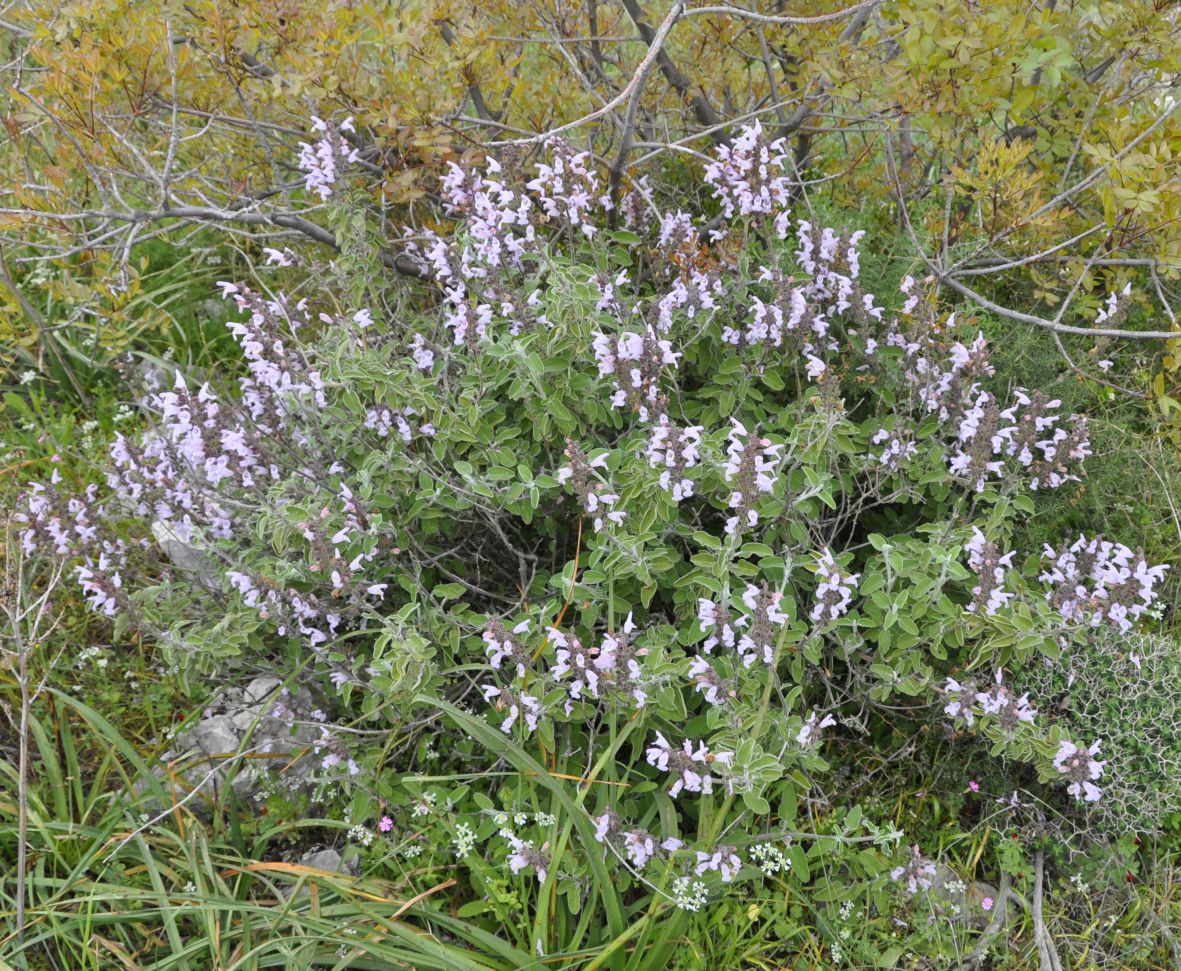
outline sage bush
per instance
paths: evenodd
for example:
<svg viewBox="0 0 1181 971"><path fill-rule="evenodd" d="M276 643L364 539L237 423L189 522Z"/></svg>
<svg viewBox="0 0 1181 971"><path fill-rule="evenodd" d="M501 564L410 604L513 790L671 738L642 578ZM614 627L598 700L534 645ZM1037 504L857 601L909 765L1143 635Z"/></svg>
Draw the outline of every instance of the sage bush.
<svg viewBox="0 0 1181 971"><path fill-rule="evenodd" d="M687 926L777 895L796 902L773 932L785 954L814 932L832 961L875 962L908 949L949 956L963 943L933 936L919 909L937 883L936 848L908 842L883 807L847 796L850 772L889 775L934 737L962 777L999 779L979 801L1005 827L1051 812L1082 834L1128 772L1102 718L1063 718L1041 705L1050 672L1071 670L1080 647L1150 625L1162 567L1112 538L1069 535L1044 550L1022 544L1041 497L1084 476L1088 424L1036 389L1013 388L990 364L987 340L938 303L929 281L906 276L898 293L868 294L858 280L874 242L853 228L816 226L791 192L784 146L753 126L722 148L701 172L711 211L684 213L641 180L612 208L605 175L588 155L556 140L529 176L510 164L452 165L440 188L453 221L406 253L420 280L396 283L353 245L333 268L353 303L344 309L322 290L295 299L281 289L303 258L285 249L266 252L275 288L221 283L244 367L236 387L177 373L146 397L150 427L113 442L106 482L71 495L59 478L30 486L21 523L26 550L70 557L90 604L118 627L150 633L177 672L218 681L267 668L311 690L319 706L294 718L318 723L316 811L344 814L373 872L409 872L424 888L453 877L452 909L425 903L412 914L440 940L458 939L512 967L562 955L587 967L668 967ZM322 122L300 159L310 189L334 206L340 238L356 232L355 212L337 177L349 164L346 122ZM974 907L987 923L992 896L931 903L941 915ZM1116 318L1129 295L1119 293L1102 312Z"/></svg>

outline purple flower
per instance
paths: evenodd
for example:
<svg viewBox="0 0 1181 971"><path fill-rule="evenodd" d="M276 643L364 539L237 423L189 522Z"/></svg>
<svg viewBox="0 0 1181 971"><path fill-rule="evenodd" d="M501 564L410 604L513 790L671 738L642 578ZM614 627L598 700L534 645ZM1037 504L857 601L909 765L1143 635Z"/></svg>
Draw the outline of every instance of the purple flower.
<svg viewBox="0 0 1181 971"><path fill-rule="evenodd" d="M696 745L686 738L681 748L673 748L661 732L656 732L656 742L647 749L646 755L648 763L663 771L671 773L677 776L668 794L674 798L683 790L705 794L711 794L715 780L710 773L711 764L729 765L733 753L725 752L711 754L705 744L700 742Z"/></svg>
<svg viewBox="0 0 1181 971"><path fill-rule="evenodd" d="M533 846L532 842L523 841L511 833L507 837L510 845L511 851L507 859L508 866L514 875L518 874L523 870L532 869L537 878L539 883L545 883L549 866L548 843L544 844L542 848L538 849Z"/></svg>
<svg viewBox="0 0 1181 971"><path fill-rule="evenodd" d="M527 619L513 627L511 632L507 631L499 621L493 620L482 635L490 665L498 671L506 660L516 669L517 676L524 676L527 665L531 662L532 652L522 638L517 636L528 632L531 620Z"/></svg>
<svg viewBox="0 0 1181 971"><path fill-rule="evenodd" d="M788 617L778 608L783 596L781 592L772 590L766 585L759 586L749 585L743 595L743 601L750 613L736 620L733 627L742 629L742 634L736 646L745 667L749 668L757 660L771 666L774 662L774 643L776 635L773 627L785 625Z"/></svg>
<svg viewBox="0 0 1181 971"><path fill-rule="evenodd" d="M814 622L833 621L847 612L853 595L856 591L861 574L848 574L838 567L831 551L826 549L819 558L816 573L822 579L816 590L816 600L810 615Z"/></svg>
<svg viewBox="0 0 1181 971"><path fill-rule="evenodd" d="M606 520L617 525L624 521L627 513L613 508L619 499L618 495L605 491L605 482L592 480L594 469L606 469L607 462L605 453L590 460L574 441L567 441L566 452L569 464L556 472L557 482L570 485L571 490L580 500L586 513L592 516L595 532L601 531Z"/></svg>
<svg viewBox="0 0 1181 971"><path fill-rule="evenodd" d="M359 161L360 155L339 132L353 130L352 118L347 119L337 129L313 116L313 130L325 133L314 145L301 141L298 166L305 174L305 187L308 191L317 193L323 201L328 199L333 193L339 170L344 163Z"/></svg>
<svg viewBox="0 0 1181 971"><path fill-rule="evenodd" d="M905 864L894 869L891 873L891 878L895 881L906 880L908 890L912 895L921 890L927 890L931 887L936 871L934 864L923 857L917 845L912 847L910 857Z"/></svg>
<svg viewBox="0 0 1181 971"><path fill-rule="evenodd" d="M1069 740L1062 740L1053 762L1054 768L1069 780L1067 791L1076 798L1089 802L1095 802L1100 800L1103 791L1093 783L1101 778L1106 762L1097 761L1092 757L1099 753L1100 741L1094 742L1090 747L1084 748Z"/></svg>
<svg viewBox="0 0 1181 971"><path fill-rule="evenodd" d="M1044 558L1051 562L1038 579L1051 585L1046 600L1068 621L1078 621L1095 627L1108 622L1123 631L1131 630L1139 618L1157 598L1156 586L1168 568L1163 565L1149 567L1142 552L1133 553L1128 547L1099 538L1089 540L1081 535L1074 543L1059 550L1046 546Z"/></svg>
<svg viewBox="0 0 1181 971"><path fill-rule="evenodd" d="M1035 720L1037 712L1029 703L1029 697L1027 693L1017 697L1003 684L1003 671L999 668L995 674L995 685L987 692L977 692L975 698L980 705L983 714L997 716L1000 726L1007 731L1013 731L1022 723L1032 724Z"/></svg>
<svg viewBox="0 0 1181 971"><path fill-rule="evenodd" d="M736 514L727 520L726 533L731 534L743 528L756 525L758 521L758 513L752 506L760 494L771 494L778 479L778 458L783 445L771 443L768 439L755 437L736 419L731 419L732 423L727 451L728 458L723 469L723 478L733 487L727 502Z"/></svg>
<svg viewBox="0 0 1181 971"><path fill-rule="evenodd" d="M694 484L687 474L687 470L697 465L703 428L699 426L679 427L671 423L666 415L661 415L659 422L653 425L649 438L647 450L648 463L651 468L661 470L659 480L660 489L671 493L673 500L678 503L694 495Z"/></svg>
<svg viewBox="0 0 1181 971"><path fill-rule="evenodd" d="M519 719L523 720L529 733L536 731L542 711L539 699L523 693L515 694L506 689L494 685L488 684L482 686L485 702L491 702L496 699L494 707L498 711L508 712L500 728L505 734L509 734Z"/></svg>
<svg viewBox="0 0 1181 971"><path fill-rule="evenodd" d="M707 661L702 657L696 657L690 663L688 673L694 684L695 690L701 693L709 704L716 706L724 705L735 693Z"/></svg>
<svg viewBox="0 0 1181 971"><path fill-rule="evenodd" d="M614 391L610 399L612 407L637 412L641 421L647 421L658 415L662 417L667 403L660 397L660 381L665 366L675 367L680 355L672 351L671 343L665 339L658 338L651 328L643 335L628 331L616 337L611 337L596 331L593 345L600 376L614 376Z"/></svg>
<svg viewBox="0 0 1181 971"><path fill-rule="evenodd" d="M944 708L944 712L953 718L962 718L968 727L974 726L975 716L973 706L977 694L975 681L968 680L962 684L949 676L942 691L949 699Z"/></svg>
<svg viewBox="0 0 1181 971"><path fill-rule="evenodd" d="M892 432L883 428L877 431L871 439L871 443L877 445L885 444L885 448L877 459L879 464L889 470L896 470L917 454L918 450L909 430L896 431Z"/></svg>
<svg viewBox="0 0 1181 971"><path fill-rule="evenodd" d="M751 125L742 127L731 142L720 145L714 150L718 159L705 167L704 180L713 190L713 196L721 202L723 215L728 219L738 216L784 214L790 201L790 180L783 174L787 156L785 139L768 142L758 121Z"/></svg>
<svg viewBox="0 0 1181 971"><path fill-rule="evenodd" d="M806 747L818 741L818 732L823 729L834 726L838 723L831 714L825 714L817 723L817 714L814 710L808 715L796 737L797 743L802 747Z"/></svg>
<svg viewBox="0 0 1181 971"><path fill-rule="evenodd" d="M719 846L712 852L696 851L697 860L695 868L696 875L701 876L710 871L720 872L722 881L726 883L731 882L742 866L742 862L732 846Z"/></svg>
<svg viewBox="0 0 1181 971"><path fill-rule="evenodd" d="M735 625L731 623L730 609L724 604L720 605L702 597L698 602L698 622L703 632L713 629L714 633L703 643L703 649L708 655L715 646L720 643L727 648L734 648L736 641Z"/></svg>
<svg viewBox="0 0 1181 971"><path fill-rule="evenodd" d="M988 540L978 528L973 525L973 538L964 546L969 555L969 567L977 574L979 581L972 591L974 599L967 609L971 612L981 611L990 616L995 615L999 609L1014 598L1015 594L1004 591L1006 568L1011 568L1014 551L1001 555L997 546Z"/></svg>

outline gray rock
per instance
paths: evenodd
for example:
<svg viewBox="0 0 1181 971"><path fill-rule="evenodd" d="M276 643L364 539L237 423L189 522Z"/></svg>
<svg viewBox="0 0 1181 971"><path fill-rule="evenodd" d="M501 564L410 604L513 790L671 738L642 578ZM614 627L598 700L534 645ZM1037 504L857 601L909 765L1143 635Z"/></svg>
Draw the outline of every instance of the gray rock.
<svg viewBox="0 0 1181 971"><path fill-rule="evenodd" d="M165 520L154 520L151 525L152 534L161 550L173 565L178 569L195 575L197 579L206 584L215 584L221 574L214 561L196 545L183 539Z"/></svg>
<svg viewBox="0 0 1181 971"><path fill-rule="evenodd" d="M359 861L354 853L346 859L336 850L329 847L324 849L306 852L297 861L299 865L348 876L358 876L360 871ZM279 887L279 892L284 898L291 899L293 887ZM296 899L305 898L309 892L305 883L295 895Z"/></svg>
<svg viewBox="0 0 1181 971"><path fill-rule="evenodd" d="M248 684L243 693L245 701L252 703L259 703L268 697L275 691L280 688L282 683L279 678L264 676L255 679Z"/></svg>
<svg viewBox="0 0 1181 971"><path fill-rule="evenodd" d="M999 898L999 890L991 884L981 881L964 881L949 867L943 864L937 864L930 891L930 901L933 910L953 922L981 929L988 925L996 914L995 903ZM1016 901L1010 898L1007 902L1005 918L1007 922L1016 916ZM991 898L994 903L988 912L983 909L982 903L986 898Z"/></svg>
<svg viewBox="0 0 1181 971"><path fill-rule="evenodd" d="M265 675L250 682L245 689L226 688L211 702L202 720L175 737L171 750L164 753L154 776L170 790L167 804L158 798L148 801L142 809L155 813L184 798L186 808L204 818L209 816L211 804L222 793L227 782L238 797L256 809L262 807L275 783L294 792L304 791L320 762L311 754L305 754L322 735L316 725L295 723L306 718L312 704L311 694L304 689L278 695L283 683L277 678ZM237 753L248 755L270 754L278 758L234 758ZM146 780L135 788L140 796L151 788Z"/></svg>
<svg viewBox="0 0 1181 971"><path fill-rule="evenodd" d="M305 853L299 860L300 865L355 876L359 871L359 864L355 856L345 861L337 850L330 848Z"/></svg>
<svg viewBox="0 0 1181 971"><path fill-rule="evenodd" d="M238 750L241 739L230 716L219 715L200 721L190 735L193 744L203 753L210 756L218 755L229 756Z"/></svg>

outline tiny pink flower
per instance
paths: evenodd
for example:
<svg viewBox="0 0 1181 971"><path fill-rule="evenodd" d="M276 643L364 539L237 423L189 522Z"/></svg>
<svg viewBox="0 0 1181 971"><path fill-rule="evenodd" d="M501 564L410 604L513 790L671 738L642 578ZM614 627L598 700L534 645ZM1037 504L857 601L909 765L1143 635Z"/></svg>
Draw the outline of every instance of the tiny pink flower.
<svg viewBox="0 0 1181 971"><path fill-rule="evenodd" d="M393 820L388 816L382 816L378 825L380 832L387 833L393 829Z"/></svg>
<svg viewBox="0 0 1181 971"><path fill-rule="evenodd" d="M994 906L994 902L993 898L989 897L985 897L981 902L981 906L982 910L986 911L990 911Z"/></svg>

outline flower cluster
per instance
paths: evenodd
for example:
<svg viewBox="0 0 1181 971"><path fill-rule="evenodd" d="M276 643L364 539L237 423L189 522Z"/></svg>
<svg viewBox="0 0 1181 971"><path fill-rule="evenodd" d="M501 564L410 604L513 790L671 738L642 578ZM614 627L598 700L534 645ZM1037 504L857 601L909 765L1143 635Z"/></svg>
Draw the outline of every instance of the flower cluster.
<svg viewBox="0 0 1181 971"><path fill-rule="evenodd" d="M950 718L962 720L969 728L975 724L975 711L974 706L977 699L977 686L975 681L971 679L966 679L962 683L954 678L948 677L942 691L947 700L943 710Z"/></svg>
<svg viewBox="0 0 1181 971"><path fill-rule="evenodd" d="M783 446L749 433L743 424L736 419L731 419L732 423L727 450L728 459L723 469L723 478L732 486L728 504L735 514L726 521L726 533L731 534L757 524L759 517L754 505L760 494L772 494L778 478L778 459Z"/></svg>
<svg viewBox="0 0 1181 971"><path fill-rule="evenodd" d="M522 719L529 733L536 731L542 712L541 702L538 698L521 692L515 693L509 689L492 684L487 684L482 687L485 702L491 702L495 699L494 706L495 710L507 714L500 726L504 734L510 734L517 721Z"/></svg>
<svg viewBox="0 0 1181 971"><path fill-rule="evenodd" d="M612 408L622 408L638 413L640 420L646 422L657 416L663 416L665 406L660 397L660 380L665 366L676 366L679 355L673 352L670 341L657 337L654 331L650 329L643 335L628 331L614 338L596 331L593 345L600 376L612 375L615 380L611 402Z"/></svg>
<svg viewBox="0 0 1181 971"><path fill-rule="evenodd" d="M829 320L850 310L867 322L867 317L880 318L880 311L874 311L872 300L862 293L857 282L859 275L859 243L865 232L859 229L846 236L839 236L832 228L814 226L809 221L800 220L797 227L797 261L802 270L812 276L807 297L818 306L812 328L821 339L827 336ZM837 350L832 344L826 344L827 349Z"/></svg>
<svg viewBox="0 0 1181 971"><path fill-rule="evenodd" d="M687 673L693 684L695 690L701 694L710 705L720 706L725 704L737 694L734 689L704 657L698 656L690 661Z"/></svg>
<svg viewBox="0 0 1181 971"><path fill-rule="evenodd" d="M405 444L410 444L413 440L415 431L409 422L415 418L415 411L411 408L396 410L383 407L368 410L363 427L377 432L378 436L382 438L388 437L394 429ZM434 426L428 422L421 424L417 430L418 434L428 437L433 436L435 432Z"/></svg>
<svg viewBox="0 0 1181 971"><path fill-rule="evenodd" d="M889 430L883 427L872 436L871 441L873 445L884 445L883 451L877 456L877 464L890 471L894 471L901 467L918 453L918 448L909 429L899 429Z"/></svg>
<svg viewBox="0 0 1181 971"><path fill-rule="evenodd" d="M527 633L530 627L530 620L526 619L514 626L509 633L497 619L492 621L482 635L490 665L496 670L500 670L502 665L506 663L515 668L517 676L524 676L527 666L531 663L532 653L526 644L517 636Z"/></svg>
<svg viewBox="0 0 1181 971"><path fill-rule="evenodd" d="M734 619L727 604L719 604L707 599L699 599L697 617L702 631L713 631L703 644L703 649L707 655L719 644L736 651L744 668L750 668L757 660L769 665L773 663L775 651L775 627L784 625L788 618L779 608L783 595L765 585L760 586L748 585L742 598L748 612Z"/></svg>
<svg viewBox="0 0 1181 971"><path fill-rule="evenodd" d="M777 229L783 225L790 200L790 179L783 173L787 156L783 138L768 142L758 121L754 125L743 128L729 144L721 144L716 151L717 159L706 166L703 180L712 188L714 197L720 201L725 218L730 219L736 216L775 215ZM780 239L786 233L781 230Z"/></svg>
<svg viewBox="0 0 1181 971"><path fill-rule="evenodd" d="M598 647L585 648L577 637L552 628L548 629L550 640L555 646L555 663L548 672L555 680L567 683L569 699L566 704L566 712L569 716L574 701L583 700L583 692L597 700L601 698L601 691L609 686L630 694L637 707L643 707L648 697L641 685L642 672L637 658L645 656L648 649L636 647L631 640L636 627L630 613L621 628L615 634L607 633Z"/></svg>
<svg viewBox="0 0 1181 971"><path fill-rule="evenodd" d="M774 643L775 636L773 628L784 625L788 618L779 608L783 596L781 592L772 590L765 584L760 587L749 585L743 595L743 602L749 612L736 620L734 626L742 631L736 646L744 667L749 668L756 660L768 665L773 664L775 652Z"/></svg>
<svg viewBox="0 0 1181 971"><path fill-rule="evenodd" d="M1030 702L1028 692L1018 696L1003 683L1003 671L999 668L995 673L993 685L986 691L981 691L974 680L966 679L962 683L948 676L942 691L946 699L943 711L951 718L961 720L970 728L974 725L977 717L992 716L1003 731L1012 733L1020 724L1033 724L1038 713Z"/></svg>
<svg viewBox="0 0 1181 971"><path fill-rule="evenodd" d="M758 843L749 848L749 857L765 876L771 877L790 870L791 863L783 848L773 843Z"/></svg>
<svg viewBox="0 0 1181 971"><path fill-rule="evenodd" d="M585 513L592 517L595 532L601 531L605 520L618 525L624 521L626 512L613 508L619 499L618 495L607 490L606 483L594 480L594 470L607 468L606 454L601 454L592 459L573 441L568 441L566 448L568 464L557 471L556 478L560 484L568 484L574 494L579 500Z"/></svg>
<svg viewBox="0 0 1181 971"><path fill-rule="evenodd" d="M1006 569L1012 566L1013 551L1001 555L996 544L988 540L978 528L973 525L973 536L965 546L969 556L969 566L977 576L979 581L972 591L973 600L967 609L972 612L982 611L989 616L996 614L999 609L1014 598L1015 594L1005 591Z"/></svg>
<svg viewBox="0 0 1181 971"><path fill-rule="evenodd" d="M1100 741L1096 741L1090 747L1083 747L1070 740L1062 740L1053 762L1053 767L1069 781L1067 791L1076 798L1088 802L1096 802L1101 798L1102 792L1094 783L1102 777L1105 762L1098 761L1093 757L1099 753Z"/></svg>
<svg viewBox="0 0 1181 971"><path fill-rule="evenodd" d="M831 551L826 549L819 558L816 572L821 581L816 590L816 600L810 615L814 622L833 621L844 615L848 610L861 574L849 574L838 566Z"/></svg>
<svg viewBox="0 0 1181 971"><path fill-rule="evenodd" d="M826 714L818 720L818 714L814 711L808 715L796 736L796 743L802 747L807 747L818 742L820 731L826 728L833 727L837 724L836 719L830 714Z"/></svg>
<svg viewBox="0 0 1181 971"><path fill-rule="evenodd" d="M571 717L576 703L609 701L643 708L648 700L646 685L649 679L639 663L649 650L636 643L634 619L630 613L618 630L604 634L597 645L587 645L575 632L546 627L546 645L553 645L553 663L535 670L535 662L542 654L542 650L532 651L520 636L529 630L531 622L527 619L514 626L510 633L498 619L490 621L482 636L491 669L501 673L502 683L483 685L485 700L492 703L495 711L506 713L500 727L509 734L519 722L529 734L536 731L540 720L549 710L544 700L554 688L566 694L564 713Z"/></svg>
<svg viewBox="0 0 1181 971"><path fill-rule="evenodd" d="M341 132L355 132L353 117L347 118L337 126L312 116L313 130L322 134L315 144L300 142L299 169L305 173L305 189L318 194L323 201L331 196L343 164L359 161L359 152L351 146Z"/></svg>
<svg viewBox="0 0 1181 971"><path fill-rule="evenodd" d="M610 808L597 817L591 817L596 826L595 833L596 839L615 848L617 852L622 852L636 870L643 870L650 861L663 855L675 852L683 847L683 842L675 837L667 837L661 841L647 830L639 828L626 829L620 815Z"/></svg>
<svg viewBox="0 0 1181 971"><path fill-rule="evenodd" d="M999 668L995 674L993 686L986 692L977 692L975 698L980 707L981 714L995 716L999 725L1004 731L1012 732L1022 723L1033 724L1038 712L1030 704L1028 692L1017 697L1003 682L1003 671Z"/></svg>
<svg viewBox="0 0 1181 971"><path fill-rule="evenodd" d="M733 846L719 846L711 851L696 851L697 861L693 871L699 876L704 876L707 872L714 871L718 872L723 883L731 882L743 865Z"/></svg>
<svg viewBox="0 0 1181 971"><path fill-rule="evenodd" d="M1039 578L1050 586L1046 599L1066 620L1088 624L1093 627L1108 622L1127 632L1158 597L1155 585L1162 579L1167 569L1164 565L1149 566L1142 552L1136 554L1126 546L1097 537L1089 540L1081 535L1073 543L1056 550L1047 545L1043 556L1050 564Z"/></svg>
<svg viewBox="0 0 1181 971"><path fill-rule="evenodd" d="M891 872L891 878L895 881L905 881L909 892L913 895L922 890L929 890L932 886L936 871L934 864L923 856L918 846L912 847L906 863L895 868Z"/></svg>
<svg viewBox="0 0 1181 971"><path fill-rule="evenodd" d="M588 237L597 231L589 217L596 211L610 211L612 203L609 195L600 191L599 175L587 163L591 153L585 151L577 152L564 139L556 138L547 143L550 161L536 163L538 175L525 186L535 194L546 219L568 224L577 228Z"/></svg>
<svg viewBox="0 0 1181 971"><path fill-rule="evenodd" d="M239 380L239 396L219 395L206 383L194 392L178 372L170 390L151 389L142 404L159 417L156 425L136 440L117 433L112 443L106 483L112 498L100 503L95 487L69 502L57 496L55 479L47 487L34 483L26 500L25 548L49 545L82 561L77 576L93 607L110 618L120 612L138 620L143 613L123 591L128 557L136 545L145 555L151 544L146 536L132 544L108 534L113 517L129 513L145 525L173 565L199 574L203 583L217 585L220 576L215 561L201 552L205 544L233 540L239 527L233 511L258 508L259 496L286 479L291 463L306 471L295 480L301 498L316 512L293 526L306 543L307 568L314 585L294 586L261 574L244 563L220 572L225 588L272 623L280 636L300 635L316 650L365 615L387 587L371 575L380 551L367 511L346 482L347 470L314 430L329 399L319 370L291 346L299 330L312 322L306 299L293 304L281 294L265 299L242 285L226 282L219 286L245 316L226 325L241 346L248 373ZM362 328L370 318L364 310L348 319L323 318L343 328ZM374 411L374 428L387 418L381 411ZM388 426L398 425L391 411Z"/></svg>
<svg viewBox="0 0 1181 971"><path fill-rule="evenodd" d="M507 861L510 871L515 875L525 870L531 870L537 878L539 883L545 883L550 865L549 844L545 844L540 848L536 848L530 841L523 841L510 832L506 837L510 846L510 852Z"/></svg>
<svg viewBox="0 0 1181 971"><path fill-rule="evenodd" d="M682 790L709 795L717 781L711 773L713 765L728 766L733 756L730 752L711 753L703 741L695 744L686 738L680 748L672 746L661 732L657 732L655 742L646 749L646 757L649 764L676 777L668 793L675 799Z"/></svg>
<svg viewBox="0 0 1181 971"><path fill-rule="evenodd" d="M666 415L662 415L650 432L646 454L651 468L660 470L659 483L661 489L670 493L674 501L678 503L694 495L694 484L687 474L687 470L697 466L700 454L702 426L681 427L670 421Z"/></svg>

